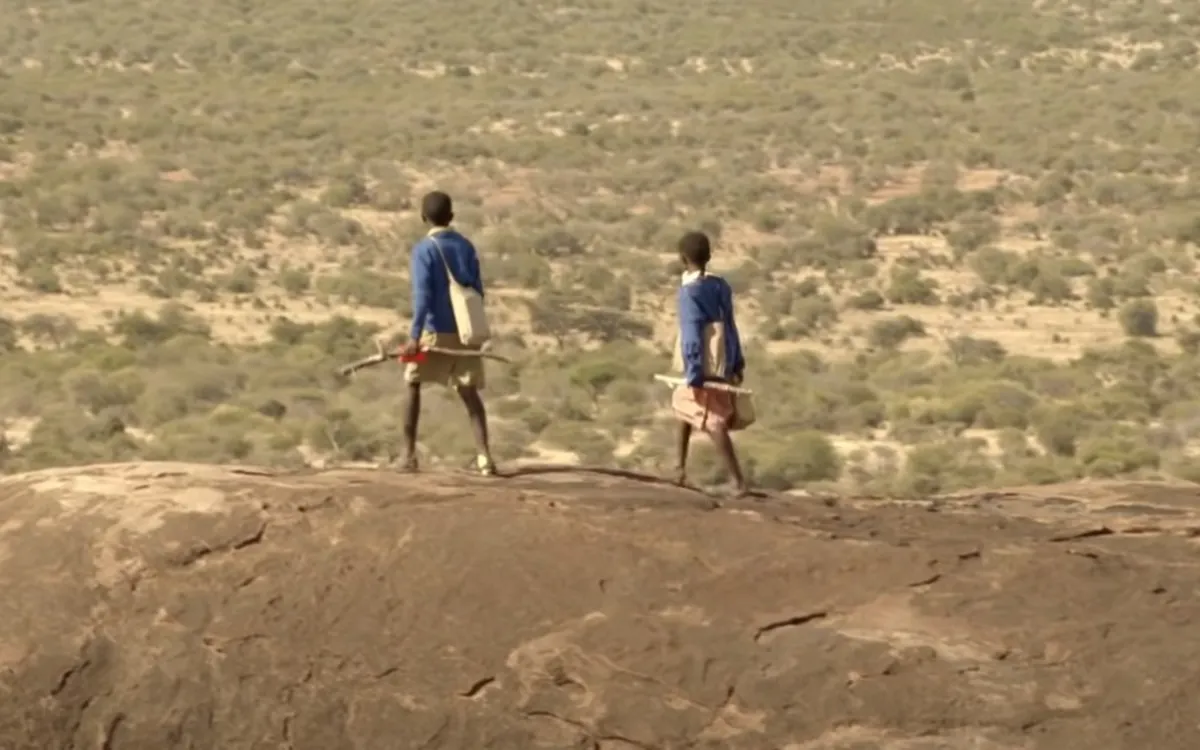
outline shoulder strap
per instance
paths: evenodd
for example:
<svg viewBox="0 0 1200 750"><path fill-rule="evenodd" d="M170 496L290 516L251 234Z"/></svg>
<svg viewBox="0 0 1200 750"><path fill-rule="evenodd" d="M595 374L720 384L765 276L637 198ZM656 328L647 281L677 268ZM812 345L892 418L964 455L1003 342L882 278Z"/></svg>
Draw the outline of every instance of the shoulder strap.
<svg viewBox="0 0 1200 750"><path fill-rule="evenodd" d="M441 245L436 236L437 235L429 235L442 261L449 280L454 284L459 286L463 286L455 277L449 265Z"/></svg>

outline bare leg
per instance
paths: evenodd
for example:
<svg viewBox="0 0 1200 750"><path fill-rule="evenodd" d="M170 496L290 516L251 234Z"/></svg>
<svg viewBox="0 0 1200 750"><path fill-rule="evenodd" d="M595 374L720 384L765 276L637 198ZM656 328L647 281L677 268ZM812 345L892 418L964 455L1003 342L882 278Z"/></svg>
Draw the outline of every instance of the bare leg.
<svg viewBox="0 0 1200 750"><path fill-rule="evenodd" d="M490 449L486 409L477 389L472 386L462 386L456 389L467 411L475 440L478 455L485 458L488 466L494 468L494 463Z"/></svg>
<svg viewBox="0 0 1200 750"><path fill-rule="evenodd" d="M676 484L683 486L686 484L686 469L690 439L692 435L693 429L692 425L686 422L680 421L677 435L677 451Z"/></svg>
<svg viewBox="0 0 1200 750"><path fill-rule="evenodd" d="M724 429L716 429L709 431L712 439L728 471L735 481L737 494L743 495L748 492L749 488L743 476L733 443L728 431Z"/></svg>
<svg viewBox="0 0 1200 750"><path fill-rule="evenodd" d="M406 470L412 471L417 469L417 457L416 450L418 429L421 406L421 385L417 383L410 383L409 386L404 425L403 424L405 443L403 465Z"/></svg>

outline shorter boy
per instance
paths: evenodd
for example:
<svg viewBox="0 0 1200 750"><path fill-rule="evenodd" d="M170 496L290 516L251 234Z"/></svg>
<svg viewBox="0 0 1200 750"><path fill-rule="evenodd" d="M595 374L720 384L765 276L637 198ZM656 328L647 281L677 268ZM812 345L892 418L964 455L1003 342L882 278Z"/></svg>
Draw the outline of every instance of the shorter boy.
<svg viewBox="0 0 1200 750"><path fill-rule="evenodd" d="M678 295L679 341L676 353L676 365L682 370L686 385L676 387L672 397L672 407L679 421L677 483L686 484L686 466L690 439L694 429L702 430L710 435L729 473L735 481L738 496L749 494L729 432L738 429L737 399L734 393L704 387L706 383L721 382L737 385L742 382L745 364L733 312L732 288L723 278L707 273L707 266L711 259L711 245L708 237L702 232L688 232L679 241L678 252L685 269Z"/></svg>

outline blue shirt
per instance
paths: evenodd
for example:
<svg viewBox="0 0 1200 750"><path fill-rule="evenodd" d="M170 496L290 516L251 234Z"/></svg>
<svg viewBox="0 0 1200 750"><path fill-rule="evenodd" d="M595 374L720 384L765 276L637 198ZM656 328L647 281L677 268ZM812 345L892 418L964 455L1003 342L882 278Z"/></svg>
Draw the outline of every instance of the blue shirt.
<svg viewBox="0 0 1200 750"><path fill-rule="evenodd" d="M447 264L458 284L475 289L482 297L484 292L479 261L475 247L465 236L450 228L434 228L421 240L415 244L411 252L410 271L412 290L412 323L410 334L411 340L417 340L424 331L439 333L457 333L458 329L451 303L446 268Z"/></svg>
<svg viewBox="0 0 1200 750"><path fill-rule="evenodd" d="M719 375L726 380L743 373L745 364L733 312L733 295L731 286L722 277L705 274L689 273L684 276L678 295L678 313L680 329L680 345L684 368L684 376L689 386L698 387L704 383L704 329L708 324L718 321L724 322L725 370Z"/></svg>

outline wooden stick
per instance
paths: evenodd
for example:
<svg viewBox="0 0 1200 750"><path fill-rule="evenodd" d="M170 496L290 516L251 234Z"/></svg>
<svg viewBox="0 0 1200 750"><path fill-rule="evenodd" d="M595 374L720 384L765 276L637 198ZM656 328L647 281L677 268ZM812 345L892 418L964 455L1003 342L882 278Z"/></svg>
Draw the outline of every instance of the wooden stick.
<svg viewBox="0 0 1200 750"><path fill-rule="evenodd" d="M701 387L705 389L723 391L737 394L750 395L754 392L748 389L726 383L713 381L708 381ZM655 380L674 386L682 386L686 385L686 380L682 377L659 374L653 376Z"/></svg>
<svg viewBox="0 0 1200 750"><path fill-rule="evenodd" d="M338 369L338 373L343 376L349 376L360 370L394 360L400 360L404 350L395 350L387 353L381 350L377 353L352 362ZM512 364L511 360L500 355L485 351L477 350L463 350L435 347L420 350L421 352L460 357L470 357L488 359L508 364Z"/></svg>

